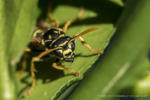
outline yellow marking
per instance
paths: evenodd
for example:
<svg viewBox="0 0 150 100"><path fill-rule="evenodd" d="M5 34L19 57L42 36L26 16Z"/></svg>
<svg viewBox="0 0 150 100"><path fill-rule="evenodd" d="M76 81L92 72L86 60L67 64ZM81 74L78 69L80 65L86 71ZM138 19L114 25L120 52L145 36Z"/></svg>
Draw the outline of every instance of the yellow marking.
<svg viewBox="0 0 150 100"><path fill-rule="evenodd" d="M71 57L71 55L69 56L65 56L65 54L69 54L68 53L73 51L70 49L66 49L68 50L63 51L63 56L69 58Z"/></svg>
<svg viewBox="0 0 150 100"><path fill-rule="evenodd" d="M65 42L59 45L59 46L63 46L69 41L65 41Z"/></svg>
<svg viewBox="0 0 150 100"><path fill-rule="evenodd" d="M60 28L57 28L57 30L62 31L64 31Z"/></svg>
<svg viewBox="0 0 150 100"><path fill-rule="evenodd" d="M33 37L36 37L37 34L40 33L43 35L44 34L43 30L39 29L35 30L35 32L33 33Z"/></svg>
<svg viewBox="0 0 150 100"><path fill-rule="evenodd" d="M67 57L67 58L71 58L73 54L73 52L68 56Z"/></svg>
<svg viewBox="0 0 150 100"><path fill-rule="evenodd" d="M71 43L70 44L69 42L68 47L71 48Z"/></svg>
<svg viewBox="0 0 150 100"><path fill-rule="evenodd" d="M50 34L48 38L51 39L52 39L51 35Z"/></svg>
<svg viewBox="0 0 150 100"><path fill-rule="evenodd" d="M30 48L26 48L25 51L26 52L31 52L31 49Z"/></svg>
<svg viewBox="0 0 150 100"><path fill-rule="evenodd" d="M62 30L59 28L57 28L55 32L54 30L54 33L59 34L60 34Z"/></svg>
<svg viewBox="0 0 150 100"><path fill-rule="evenodd" d="M60 35L57 39L53 40L51 44L49 45L52 46L53 44L54 43L59 39L62 37L64 37L64 34Z"/></svg>
<svg viewBox="0 0 150 100"><path fill-rule="evenodd" d="M57 50L61 53L62 53L62 50Z"/></svg>
<svg viewBox="0 0 150 100"><path fill-rule="evenodd" d="M60 33L59 30L58 31L54 31L54 33L59 34Z"/></svg>
<svg viewBox="0 0 150 100"><path fill-rule="evenodd" d="M42 40L42 45L45 45L45 43L43 39Z"/></svg>
<svg viewBox="0 0 150 100"><path fill-rule="evenodd" d="M52 40L46 40L43 42L50 42Z"/></svg>
<svg viewBox="0 0 150 100"><path fill-rule="evenodd" d="M50 29L55 29L59 31L64 31L60 28L53 27Z"/></svg>

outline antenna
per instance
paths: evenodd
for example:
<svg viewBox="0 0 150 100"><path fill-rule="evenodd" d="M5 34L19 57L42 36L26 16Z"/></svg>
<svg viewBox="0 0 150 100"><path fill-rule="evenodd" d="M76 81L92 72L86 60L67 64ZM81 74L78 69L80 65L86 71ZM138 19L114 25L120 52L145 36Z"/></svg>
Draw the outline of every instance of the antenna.
<svg viewBox="0 0 150 100"><path fill-rule="evenodd" d="M84 31L79 34L74 35L72 39L70 40L68 44L75 40L76 38L81 36L87 33L98 29L97 27L92 27L94 28L90 28Z"/></svg>

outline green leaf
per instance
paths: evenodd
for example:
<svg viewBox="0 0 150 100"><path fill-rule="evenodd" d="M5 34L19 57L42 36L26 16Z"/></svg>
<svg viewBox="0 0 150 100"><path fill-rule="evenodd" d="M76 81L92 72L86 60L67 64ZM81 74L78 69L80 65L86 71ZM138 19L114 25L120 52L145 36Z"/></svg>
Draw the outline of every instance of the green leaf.
<svg viewBox="0 0 150 100"><path fill-rule="evenodd" d="M60 21L62 27L66 21L70 19L74 19L77 15L80 9L80 6L84 6L85 10L85 11L80 21L77 22L70 26L66 34L66 35L71 36L72 36L77 33L79 33L89 28L94 27L98 27L99 29L95 31L89 33L82 37L95 49L97 49L104 50L108 44L115 30L114 24L115 24L121 12L121 6L110 1L94 1L94 2L90 0L82 1L79 0L75 1L64 1L56 0L52 2L53 9L52 16L52 17ZM84 74L88 69L92 67L92 66L99 57L99 55L95 55L88 50L87 48L83 47L79 41L80 40L76 40L76 48L75 53L77 56L76 55L75 60L73 63L69 63L63 62L62 65L66 67L72 68L76 70L80 73L79 77L76 77L72 75L67 75L70 73L57 70L51 67L52 62L48 61L40 62L35 63L37 72L36 74L37 80L36 85L33 91L30 95L25 98L25 100L31 100L36 99L45 100L54 99L63 92L63 90L78 80L82 79L82 78ZM21 79L22 80L19 84L20 90L20 95L22 95L29 87L32 81L31 80L31 75L29 78L29 69L23 76ZM45 1L40 4L45 4L40 7L46 5Z"/></svg>
<svg viewBox="0 0 150 100"><path fill-rule="evenodd" d="M149 100L150 98L149 96L145 96L147 97L143 97L139 98L141 97L137 98L137 100Z"/></svg>
<svg viewBox="0 0 150 100"><path fill-rule="evenodd" d="M149 92L149 75L148 71L150 64L147 57L147 51L142 51L142 56L140 53L138 56L132 63L131 66L128 71L127 70L125 75L124 75L118 80L117 81L109 91L110 92L106 95L101 95L101 98L106 99L106 98L112 100L114 98L116 100L120 100L119 98L129 99L130 98L144 98L148 96ZM58 98L58 100L64 100L64 98L66 98L75 87L78 84L74 84ZM119 72L119 73L123 72L123 70ZM79 97L82 99L85 97ZM98 82L96 81L95 81L93 82ZM88 94L91 95L91 93ZM145 77L144 79L142 78ZM98 87L97 85L96 87Z"/></svg>
<svg viewBox="0 0 150 100"><path fill-rule="evenodd" d="M84 100L82 99L89 100L110 100L114 99L115 100L122 95L114 94L116 93L120 93L120 89L122 88L122 90L125 86L129 86L132 84L133 88L133 82L134 84L138 77L148 66L149 65L147 60L141 58L145 56L145 52L148 51L149 45L150 31L149 29L150 21L149 19L150 15L149 11L150 1L144 0L140 1L134 0L130 0L126 3L126 7L122 16L121 17L119 25L112 44L109 49L101 59L98 63L96 67L82 82L74 92L69 99L70 100ZM127 95L123 94L123 97L124 96L128 96L129 92L126 92ZM135 66L137 62L138 66ZM130 80L132 82L129 82L129 78Z"/></svg>
<svg viewBox="0 0 150 100"><path fill-rule="evenodd" d="M137 82L137 83L135 87L135 94L143 96L149 96L150 94L150 84L149 86L150 81L150 77L149 72L147 76L146 74L145 77Z"/></svg>
<svg viewBox="0 0 150 100"><path fill-rule="evenodd" d="M8 19L7 21L11 22L12 20L12 23L10 23L10 28L11 28L10 30L12 31L8 31L9 35L11 35L10 38L11 36L10 40L8 40L9 47L7 47L11 49L8 50L8 54L9 52L11 56L11 59L15 60L19 60L18 59L23 52L24 48L25 49L28 42L29 41L32 34L35 28L35 26L39 12L39 9L37 8L38 4L38 0L34 0L32 1L28 0L20 2L19 0L17 1L15 1L16 5L13 5L19 8L18 9L14 9L13 13L15 17L16 18L11 18L11 14L9 15L8 13ZM11 43L10 41L11 39Z"/></svg>
<svg viewBox="0 0 150 100"><path fill-rule="evenodd" d="M35 24L37 17L37 0L31 0L33 1L27 0L23 1L17 0L0 0L0 43L0 86L0 99L3 100L16 100L16 95L17 90L16 90L14 74L11 63L13 63L17 61L20 57L29 39L35 25Z"/></svg>
<svg viewBox="0 0 150 100"><path fill-rule="evenodd" d="M119 96L125 99L126 98L128 98L128 96L133 98L144 97L147 95L138 94L137 92L137 88L135 89L137 82L138 84L140 80L143 79L143 78L146 74L148 71L150 64L148 60L147 54L147 50L145 51L141 51L142 54L139 54L136 59L133 60L131 65L127 72L123 75L122 76L116 83L109 91L107 94L109 95L107 96L111 96L115 98L113 99L117 99L118 97L116 96ZM146 93L146 90L145 91ZM148 93L148 90L147 91Z"/></svg>

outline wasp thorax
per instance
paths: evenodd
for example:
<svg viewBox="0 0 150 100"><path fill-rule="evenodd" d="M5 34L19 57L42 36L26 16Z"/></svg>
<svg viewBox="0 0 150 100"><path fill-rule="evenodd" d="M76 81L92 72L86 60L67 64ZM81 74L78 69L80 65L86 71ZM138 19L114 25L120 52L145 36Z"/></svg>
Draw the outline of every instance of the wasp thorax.
<svg viewBox="0 0 150 100"><path fill-rule="evenodd" d="M52 28L46 32L45 33L43 36L43 39L46 47L49 47L52 42L59 38L64 36L66 34L61 30L63 29L57 28Z"/></svg>
<svg viewBox="0 0 150 100"><path fill-rule="evenodd" d="M52 46L52 48L61 47L63 47L61 49L54 51L54 54L59 57L59 58L64 60L68 62L73 62L74 58L74 55L75 45L74 41L69 42L71 39L71 37L67 36L63 37L62 37L55 42Z"/></svg>

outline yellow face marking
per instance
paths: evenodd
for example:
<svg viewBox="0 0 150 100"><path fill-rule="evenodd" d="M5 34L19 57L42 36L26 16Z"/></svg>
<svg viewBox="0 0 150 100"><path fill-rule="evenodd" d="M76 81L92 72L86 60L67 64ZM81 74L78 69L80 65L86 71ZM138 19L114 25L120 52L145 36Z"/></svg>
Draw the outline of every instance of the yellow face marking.
<svg viewBox="0 0 150 100"><path fill-rule="evenodd" d="M70 44L69 42L68 47L71 48L71 43Z"/></svg>
<svg viewBox="0 0 150 100"><path fill-rule="evenodd" d="M73 53L71 49L66 49L68 50L63 51L63 54L64 58L71 58L72 54ZM69 53L71 52L72 53L68 56L65 55Z"/></svg>
<svg viewBox="0 0 150 100"><path fill-rule="evenodd" d="M62 50L57 50L61 53L62 53Z"/></svg>

